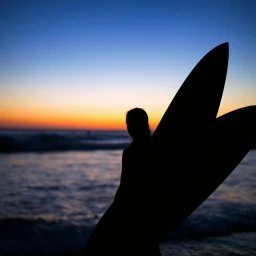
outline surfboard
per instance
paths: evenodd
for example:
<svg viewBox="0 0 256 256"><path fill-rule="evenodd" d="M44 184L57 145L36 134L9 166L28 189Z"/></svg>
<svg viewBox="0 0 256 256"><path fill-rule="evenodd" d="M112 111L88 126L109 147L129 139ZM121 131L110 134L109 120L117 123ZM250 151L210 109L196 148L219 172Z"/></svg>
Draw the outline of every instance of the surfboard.
<svg viewBox="0 0 256 256"><path fill-rule="evenodd" d="M148 192L148 206L144 210L145 219L141 219L143 229L136 227L140 233L144 246L150 246L149 241L161 239L185 219L217 188L239 163L249 150L255 141L254 126L252 120L255 115L255 107L235 111L216 119L217 114L222 95L225 82L228 62L228 42L213 49L196 65L183 84L169 106L152 137L152 167L148 177L145 181ZM112 204L97 225L92 234L85 244L82 251L83 255L108 255L113 245L108 246L106 238L111 227L109 224L115 210ZM118 255L125 255L123 251L129 252L131 241L121 247ZM125 236L125 229L121 234L115 236ZM245 128L244 124L249 125L252 129ZM234 124L237 128L230 133ZM130 216L123 216L124 222ZM235 144L236 139L240 142ZM231 157L228 156L231 151Z"/></svg>
<svg viewBox="0 0 256 256"><path fill-rule="evenodd" d="M173 129L177 125L185 125L189 123L199 126L200 122L215 120L217 115L223 92L225 84L228 65L229 53L229 44L226 42L214 48L205 55L198 63L190 73L178 91L168 107L156 129L153 135L154 140L160 143L164 140L166 141L166 137L171 134L169 128Z"/></svg>
<svg viewBox="0 0 256 256"><path fill-rule="evenodd" d="M174 180L169 182L169 186L163 186L164 180L161 185L165 188L158 191L158 198L162 198L159 203L158 214L155 220L158 219L158 225L155 227L153 235L157 235L158 240L169 234L170 230L176 227L183 221L207 199L230 174L242 160L256 142L256 106L249 106L231 112L217 118L215 122L210 125L204 133L196 134L197 145L195 147L196 151L189 157L190 161L183 165L183 169L178 170L183 173ZM195 152L200 149L200 154ZM173 203L168 205L168 201Z"/></svg>

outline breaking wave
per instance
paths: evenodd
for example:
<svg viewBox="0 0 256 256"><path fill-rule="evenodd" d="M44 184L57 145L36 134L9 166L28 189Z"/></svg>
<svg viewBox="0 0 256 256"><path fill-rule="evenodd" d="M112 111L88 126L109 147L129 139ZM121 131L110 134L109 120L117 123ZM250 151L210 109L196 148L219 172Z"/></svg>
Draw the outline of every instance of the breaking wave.
<svg viewBox="0 0 256 256"><path fill-rule="evenodd" d="M85 132L78 132L74 131L64 132L56 132L52 131L48 132L41 131L37 132L10 133L0 134L0 153L29 152L37 152L60 151L72 151L99 150L111 150L124 149L129 143L129 138L127 134L118 132L95 132L92 134L88 134Z"/></svg>

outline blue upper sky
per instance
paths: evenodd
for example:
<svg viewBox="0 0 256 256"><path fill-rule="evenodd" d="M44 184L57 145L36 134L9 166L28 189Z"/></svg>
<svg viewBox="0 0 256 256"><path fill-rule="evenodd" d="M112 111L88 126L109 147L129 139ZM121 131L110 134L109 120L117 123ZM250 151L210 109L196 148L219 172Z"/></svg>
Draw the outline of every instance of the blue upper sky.
<svg viewBox="0 0 256 256"><path fill-rule="evenodd" d="M52 106L56 104L60 107L74 105L81 101L80 107L89 108L100 106L106 97L105 109L119 106L123 112L126 108L139 103L151 112L163 111L189 73L199 60L212 48L226 41L230 42L230 59L226 86L223 99L223 103L226 109L252 104L256 104L256 17L255 13L256 1L237 0L171 1L154 0L156 1L128 0L110 1L106 0L76 1L55 0L19 1L7 0L1 1L0 10L1 21L0 26L0 97L5 99L6 108L15 101L33 105L33 99L43 105L48 101ZM148 95L147 99L142 99L140 95ZM90 98L94 96L94 103Z"/></svg>

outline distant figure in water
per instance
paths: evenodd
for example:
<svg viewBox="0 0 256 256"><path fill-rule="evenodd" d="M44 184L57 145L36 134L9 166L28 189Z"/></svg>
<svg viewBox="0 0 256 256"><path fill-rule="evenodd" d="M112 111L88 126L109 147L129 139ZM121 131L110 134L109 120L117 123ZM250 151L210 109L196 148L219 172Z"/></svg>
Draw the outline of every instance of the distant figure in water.
<svg viewBox="0 0 256 256"><path fill-rule="evenodd" d="M127 216L128 211L135 218L131 217L132 221L139 215L134 208L134 201L137 206L137 210L141 207L143 207L143 199L138 199L136 192L144 190L144 182L149 170L148 166L150 157L149 152L151 136L151 132L149 126L147 113L142 108L135 108L128 111L126 115L126 123L128 132L133 141L128 147L124 149L122 159L122 169L120 185L116 193L114 202L118 204L122 208ZM134 255L161 256L160 248L158 243L152 242L150 248L144 250L142 254L133 252ZM129 233L132 237L136 235L136 225L143 226L138 221L138 224L126 222L126 226L119 226L120 229L129 230L129 228L133 226L133 230L127 232L127 237ZM133 203L133 207L129 207L129 202ZM139 244L140 243L139 236L137 238ZM126 205L122 205L124 201Z"/></svg>

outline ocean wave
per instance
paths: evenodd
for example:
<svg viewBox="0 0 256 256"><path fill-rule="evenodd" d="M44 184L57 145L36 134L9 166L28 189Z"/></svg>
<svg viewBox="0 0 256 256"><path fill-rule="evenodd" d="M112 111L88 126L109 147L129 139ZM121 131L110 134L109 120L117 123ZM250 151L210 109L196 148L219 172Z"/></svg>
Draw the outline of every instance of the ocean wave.
<svg viewBox="0 0 256 256"><path fill-rule="evenodd" d="M48 221L41 219L33 220L17 218L13 218L9 219L4 219L0 220L0 253L1 255L9 253L48 253L66 253L70 252L71 253L78 252L89 235L93 228L91 227L79 227L75 225L71 225L64 221Z"/></svg>
<svg viewBox="0 0 256 256"><path fill-rule="evenodd" d="M64 133L58 132L25 132L23 133L10 133L0 134L0 153L7 153L30 152L45 152L68 151L81 151L104 150L122 150L130 144L130 140L126 133L122 132L104 132L92 134L81 133L75 132L68 132ZM256 144L255 146L251 149L256 149Z"/></svg>
<svg viewBox="0 0 256 256"><path fill-rule="evenodd" d="M125 148L129 143L128 139L123 138L115 139L110 137L96 136L67 136L56 134L50 134L40 133L26 136L0 135L0 153L30 152L34 152L67 151L75 151L98 150L120 150Z"/></svg>
<svg viewBox="0 0 256 256"><path fill-rule="evenodd" d="M67 221L62 220L58 221L49 221L42 219L7 218L0 220L0 251L1 255L4 253L40 252L49 253L54 252L55 253L67 252L74 253L80 250L94 228L93 226L80 225L76 225ZM242 232L249 232L256 231L256 222L250 223L243 220L237 221L227 221L222 219L211 220L211 224L206 222L207 216L204 218L197 216L196 219L189 219L183 224L169 235L165 241L169 242L182 240L204 238L214 236L227 236L233 233ZM136 226L134 229L136 233Z"/></svg>

